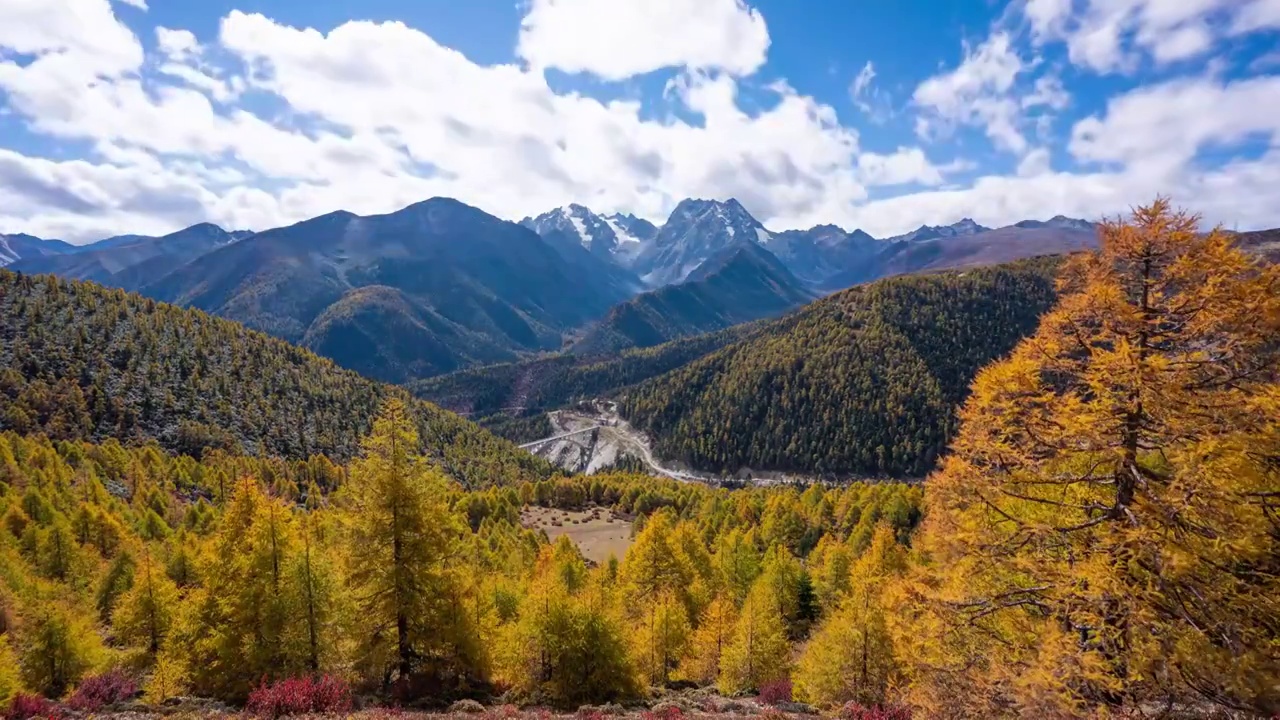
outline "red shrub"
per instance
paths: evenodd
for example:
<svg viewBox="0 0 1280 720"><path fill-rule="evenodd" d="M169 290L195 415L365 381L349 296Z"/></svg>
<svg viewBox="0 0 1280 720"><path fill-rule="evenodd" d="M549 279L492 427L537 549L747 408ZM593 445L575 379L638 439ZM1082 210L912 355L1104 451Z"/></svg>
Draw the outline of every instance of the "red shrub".
<svg viewBox="0 0 1280 720"><path fill-rule="evenodd" d="M784 678L775 681L766 683L761 686L759 690L758 697L759 702L769 705L775 705L785 702L791 702L793 697L793 690L791 680Z"/></svg>
<svg viewBox="0 0 1280 720"><path fill-rule="evenodd" d="M106 706L129 700L137 694L138 690L136 682L120 670L114 670L84 679L67 702L71 709L82 712L97 712Z"/></svg>
<svg viewBox="0 0 1280 720"><path fill-rule="evenodd" d="M309 713L339 713L349 711L352 706L352 692L347 683L330 675L315 677L290 678L270 684L263 683L250 694L245 708L248 713L258 716L270 718Z"/></svg>
<svg viewBox="0 0 1280 720"><path fill-rule="evenodd" d="M839 720L911 720L911 711L903 706L877 706L867 707L855 702L850 702L843 707L838 714Z"/></svg>
<svg viewBox="0 0 1280 720"><path fill-rule="evenodd" d="M28 720L34 718L57 718L58 706L43 696L20 693L12 698L3 716L7 720Z"/></svg>

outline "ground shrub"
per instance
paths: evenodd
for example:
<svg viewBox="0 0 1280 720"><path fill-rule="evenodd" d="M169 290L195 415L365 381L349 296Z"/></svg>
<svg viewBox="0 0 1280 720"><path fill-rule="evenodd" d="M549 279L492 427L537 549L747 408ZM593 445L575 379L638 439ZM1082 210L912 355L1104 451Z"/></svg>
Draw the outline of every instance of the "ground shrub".
<svg viewBox="0 0 1280 720"><path fill-rule="evenodd" d="M326 675L315 677L304 677L284 679L270 684L264 683L250 693L245 709L247 713L261 717L270 718L311 713L341 713L349 711L352 706L352 694L350 686L343 680Z"/></svg>
<svg viewBox="0 0 1280 720"><path fill-rule="evenodd" d="M113 670L102 674L84 678L66 703L71 709L81 712L97 712L107 706L126 701L134 697L139 692L136 681L120 670Z"/></svg>
<svg viewBox="0 0 1280 720"><path fill-rule="evenodd" d="M19 693L12 698L3 716L4 720L28 720L34 718L58 718L58 706L43 696L33 694Z"/></svg>
<svg viewBox="0 0 1280 720"><path fill-rule="evenodd" d="M793 697L793 692L792 683L790 679L783 678L775 681L764 683L760 688L758 694L758 699L762 704L773 705L792 702Z"/></svg>
<svg viewBox="0 0 1280 720"><path fill-rule="evenodd" d="M884 706L864 706L855 702L851 702L843 706L837 715L839 720L911 720L911 711L904 707L892 705Z"/></svg>

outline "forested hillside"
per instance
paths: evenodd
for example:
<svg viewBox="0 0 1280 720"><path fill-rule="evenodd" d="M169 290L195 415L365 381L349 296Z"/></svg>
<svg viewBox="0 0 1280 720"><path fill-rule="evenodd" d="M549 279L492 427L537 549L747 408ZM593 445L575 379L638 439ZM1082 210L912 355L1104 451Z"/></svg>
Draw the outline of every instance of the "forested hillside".
<svg viewBox="0 0 1280 720"><path fill-rule="evenodd" d="M834 295L767 326L760 333L629 390L623 395L623 416L653 436L656 454L701 469L731 473L743 468L837 475L921 476L933 466L955 428L954 412L979 368L1010 351L1021 338L1032 332L1054 299L1053 276L1060 260L1048 258L977 270L883 280Z"/></svg>
<svg viewBox="0 0 1280 720"><path fill-rule="evenodd" d="M154 439L164 448L199 456L206 447L301 460L320 453L342 461L353 456L381 401L404 392L369 380L303 350L235 323L97 285L0 271L0 428L23 433L42 432L55 439L118 440L131 444ZM549 474L549 467L472 424L425 402L411 406L426 449L458 479L471 484L506 483Z"/></svg>

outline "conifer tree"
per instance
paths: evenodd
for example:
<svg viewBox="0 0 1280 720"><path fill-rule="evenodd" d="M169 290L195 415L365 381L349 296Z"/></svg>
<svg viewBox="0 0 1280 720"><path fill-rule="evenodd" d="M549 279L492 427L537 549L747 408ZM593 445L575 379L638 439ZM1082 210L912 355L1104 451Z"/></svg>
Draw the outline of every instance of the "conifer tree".
<svg viewBox="0 0 1280 720"><path fill-rule="evenodd" d="M720 674L721 658L733 635L737 618L737 608L729 597L723 594L718 596L708 604L699 619L698 626L691 639L689 651L681 666L681 677L703 685L715 684Z"/></svg>
<svg viewBox="0 0 1280 720"><path fill-rule="evenodd" d="M837 609L823 620L799 659L795 679L796 693L805 701L821 707L836 707L852 700L867 706L882 705L897 668L882 595L886 582L900 573L906 566L905 552L898 544L891 529L883 524L876 529L870 546L851 570L850 590Z"/></svg>
<svg viewBox="0 0 1280 720"><path fill-rule="evenodd" d="M451 678L480 671L466 627L448 627L447 614L458 599L458 583L451 564L463 526L446 505L446 481L418 455L419 438L404 403L394 397L386 402L342 492L342 506L348 531L348 588L355 599L360 665L375 678L389 683L393 675L404 678L420 668Z"/></svg>
<svg viewBox="0 0 1280 720"><path fill-rule="evenodd" d="M53 598L46 597L34 604L37 609L34 617L25 622L21 639L22 652L20 662L23 686L52 698L59 698L81 678L95 668L103 660L105 652L100 638L83 613Z"/></svg>
<svg viewBox="0 0 1280 720"><path fill-rule="evenodd" d="M1280 563L1280 534L1277 523L1277 369L1280 358L1280 270L1247 256L1223 230L1200 233L1196 218L1159 201L1101 229L1101 250L1071 259L1060 282L1061 302L1008 359L987 368L976 378L951 455L929 482L929 510L917 545L926 561L904 589L902 610L893 620L900 656L913 659L912 701L930 716L959 706L976 715L1077 715L1147 704L1211 702L1273 714L1280 711Z"/></svg>
<svg viewBox="0 0 1280 720"><path fill-rule="evenodd" d="M162 644L172 627L179 599L177 587L159 568L155 567L149 551L144 549L132 588L118 602L112 617L112 624L118 637L126 643L145 648L148 654L153 657L158 653Z"/></svg>
<svg viewBox="0 0 1280 720"><path fill-rule="evenodd" d="M790 646L787 640L785 624L778 611L777 599L771 585L759 580L752 588L739 615L731 642L726 647L721 659L720 676L716 685L721 692L730 695L756 690L767 683L784 679L788 676L790 661Z"/></svg>

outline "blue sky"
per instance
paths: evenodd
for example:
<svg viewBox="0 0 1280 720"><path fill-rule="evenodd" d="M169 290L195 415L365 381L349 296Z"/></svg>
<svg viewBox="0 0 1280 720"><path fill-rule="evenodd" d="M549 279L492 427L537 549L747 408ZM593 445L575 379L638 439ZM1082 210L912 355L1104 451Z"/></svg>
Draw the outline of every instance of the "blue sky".
<svg viewBox="0 0 1280 720"><path fill-rule="evenodd" d="M512 220L576 201L601 212L628 211L659 221L684 197L735 197L774 230L832 222L881 236L969 217L994 226L1030 217L1115 215L1160 193L1233 228L1280 226L1280 0L865 0L859 3L782 0L361 0L0 0L0 229L80 242L121 232L160 233L205 220L236 228L264 229L341 208L363 213L385 212L433 195L450 195Z"/></svg>

